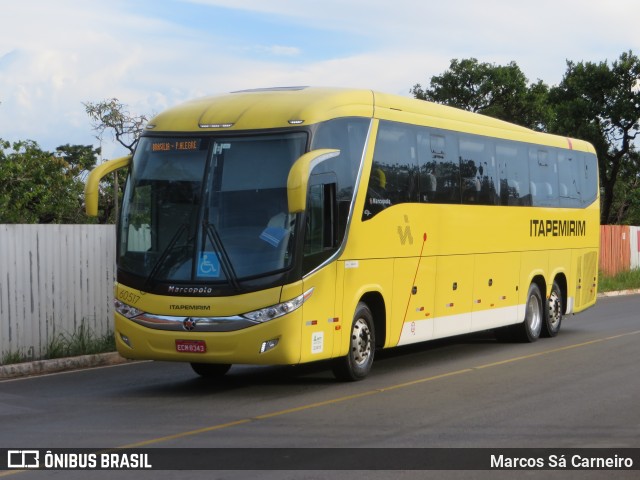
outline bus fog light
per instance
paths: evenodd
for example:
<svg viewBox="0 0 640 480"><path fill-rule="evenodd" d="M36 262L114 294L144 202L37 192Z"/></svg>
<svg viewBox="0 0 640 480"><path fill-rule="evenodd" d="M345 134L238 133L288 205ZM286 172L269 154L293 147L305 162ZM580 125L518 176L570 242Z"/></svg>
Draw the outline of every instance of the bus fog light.
<svg viewBox="0 0 640 480"><path fill-rule="evenodd" d="M133 348L131 343L128 337L125 335L121 333L120 332L120 337L123 343L125 343L128 347Z"/></svg>
<svg viewBox="0 0 640 480"><path fill-rule="evenodd" d="M280 339L276 338L263 342L260 349L260 353L264 353L276 347Z"/></svg>

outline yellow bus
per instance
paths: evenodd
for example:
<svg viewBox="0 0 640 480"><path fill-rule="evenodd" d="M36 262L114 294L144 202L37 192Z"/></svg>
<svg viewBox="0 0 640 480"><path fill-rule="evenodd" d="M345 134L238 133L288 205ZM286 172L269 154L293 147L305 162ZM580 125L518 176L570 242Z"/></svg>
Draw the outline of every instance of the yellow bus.
<svg viewBox="0 0 640 480"><path fill-rule="evenodd" d="M102 164L92 171L86 186L86 212L97 215L99 181L105 174L128 165L129 173L118 226L115 331L117 349L125 358L188 362L202 376L224 375L232 364L283 365L329 360L338 379L359 380L369 374L376 350L484 330L495 330L497 337L529 341L558 334L563 316L584 310L596 302L599 242L599 197L597 161L593 147L584 141L539 133L495 119L423 101L364 90L294 87L242 91L192 101L165 111L149 121L133 155Z"/></svg>

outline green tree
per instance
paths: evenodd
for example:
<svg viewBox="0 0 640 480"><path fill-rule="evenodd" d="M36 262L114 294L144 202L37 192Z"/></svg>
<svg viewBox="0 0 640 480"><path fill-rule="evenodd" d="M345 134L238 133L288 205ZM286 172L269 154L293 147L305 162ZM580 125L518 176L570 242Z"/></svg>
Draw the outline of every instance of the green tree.
<svg viewBox="0 0 640 480"><path fill-rule="evenodd" d="M36 142L29 140L12 143L0 139L0 181L0 223L84 223L88 221L82 210L84 183L82 177L95 164L99 151L91 146L65 145L57 148L55 153L42 150Z"/></svg>
<svg viewBox="0 0 640 480"><path fill-rule="evenodd" d="M452 60L449 70L432 78L429 89L423 89L419 83L410 90L416 97L495 117L538 130L587 140L593 144L598 154L601 186L601 223L640 223L640 153L635 143L640 131L640 59L630 51L624 53L610 65L606 62L567 62L567 70L560 84L549 89L542 81L528 85L526 78L514 62L506 66L480 63L475 59Z"/></svg>
<svg viewBox="0 0 640 480"><path fill-rule="evenodd" d="M97 133L97 137L101 142L106 132L111 132L115 140L133 154L141 134L149 119L147 115L135 115L130 113L127 106L114 97L98 102L84 102L85 110L91 121L94 129ZM98 219L100 223L113 223L118 216L118 206L123 193L123 187L125 183L125 172L117 171L103 180L101 187L99 204L101 208Z"/></svg>
<svg viewBox="0 0 640 480"><path fill-rule="evenodd" d="M84 103L86 113L90 118L92 122L94 131L97 131L97 138L101 140L106 131L110 131L113 135L115 140L132 153L134 152L136 146L140 136L149 119L146 115L135 115L130 113L127 106L123 104L116 98L112 98L97 102L90 102Z"/></svg>
<svg viewBox="0 0 640 480"><path fill-rule="evenodd" d="M541 81L529 85L528 80L514 61L504 66L481 62L474 58L460 60L452 59L448 70L431 78L430 88L425 89L418 83L409 91L417 98L451 106L486 115L539 130L545 130L550 113L547 101L548 87Z"/></svg>
<svg viewBox="0 0 640 480"><path fill-rule="evenodd" d="M632 152L636 158L631 162L627 162L631 165L632 172L627 173L627 169L623 167L618 180L615 185L614 192L614 197L610 217L615 218L615 224L619 224L640 225L640 176L637 172L638 158L638 152Z"/></svg>
<svg viewBox="0 0 640 480"><path fill-rule="evenodd" d="M564 135L578 137L590 141L598 153L602 194L601 223L623 223L629 215L634 214L632 209L638 200L634 200L640 170L640 159L635 142L640 130L640 59L630 51L624 53L610 65L606 62L567 62L567 70L560 84L549 92L555 115L550 124L550 131Z"/></svg>

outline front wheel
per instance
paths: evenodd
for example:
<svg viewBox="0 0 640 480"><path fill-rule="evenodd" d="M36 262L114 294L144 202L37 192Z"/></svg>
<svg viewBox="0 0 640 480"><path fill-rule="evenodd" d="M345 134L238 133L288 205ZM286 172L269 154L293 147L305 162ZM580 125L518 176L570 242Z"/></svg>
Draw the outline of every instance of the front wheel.
<svg viewBox="0 0 640 480"><path fill-rule="evenodd" d="M339 358L334 361L333 372L338 380L347 381L356 381L364 379L368 374L371 369L374 357L375 349L375 332L373 318L370 310L367 305L361 302L357 306L351 328L348 354L344 357Z"/></svg>
<svg viewBox="0 0 640 480"><path fill-rule="evenodd" d="M228 372L231 367L231 364L219 364L197 363L191 363L192 370L202 377L209 378L216 378L224 376Z"/></svg>

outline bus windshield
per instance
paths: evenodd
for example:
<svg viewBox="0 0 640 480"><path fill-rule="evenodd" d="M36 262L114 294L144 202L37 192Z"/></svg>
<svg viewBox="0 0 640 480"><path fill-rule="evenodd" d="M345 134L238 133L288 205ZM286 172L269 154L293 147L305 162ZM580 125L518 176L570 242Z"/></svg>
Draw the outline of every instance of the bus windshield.
<svg viewBox="0 0 640 480"><path fill-rule="evenodd" d="M227 283L237 288L239 280L268 274L288 268L292 261L294 244L291 240L295 225L295 216L288 214L286 182L291 166L304 151L307 140L306 132L230 137L142 137L137 148L123 201L118 250L119 269L148 281L214 283Z"/></svg>

